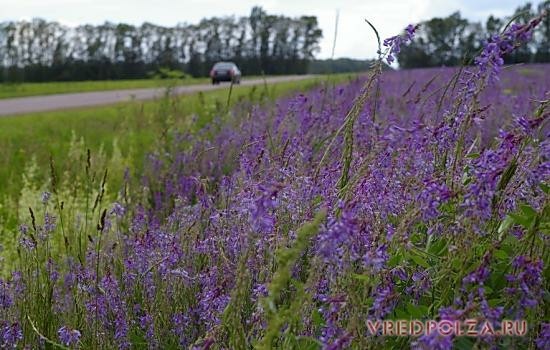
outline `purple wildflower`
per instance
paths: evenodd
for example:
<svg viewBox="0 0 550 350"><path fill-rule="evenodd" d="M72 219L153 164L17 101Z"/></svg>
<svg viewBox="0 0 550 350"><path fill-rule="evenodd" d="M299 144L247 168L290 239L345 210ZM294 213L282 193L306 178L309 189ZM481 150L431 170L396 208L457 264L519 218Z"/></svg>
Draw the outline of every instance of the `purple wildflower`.
<svg viewBox="0 0 550 350"><path fill-rule="evenodd" d="M342 336L338 338L333 342L329 345L328 345L322 348L325 350L336 350L347 349L350 345L351 342L353 338L351 333L347 332L342 335Z"/></svg>
<svg viewBox="0 0 550 350"><path fill-rule="evenodd" d="M383 41L383 46L388 47L388 53L386 59L387 63L391 65L395 59L395 55L399 54L401 45L405 45L413 40L416 31L419 27L419 25L413 26L415 25L410 24L406 27L404 35L398 35L388 38Z"/></svg>
<svg viewBox="0 0 550 350"><path fill-rule="evenodd" d="M43 230L44 230L43 234L46 235L54 231L56 227L56 217L48 213L47 212L44 216L44 221Z"/></svg>
<svg viewBox="0 0 550 350"><path fill-rule="evenodd" d="M493 35L484 46L482 53L476 58L475 62L478 66L481 73L485 73L490 69L488 76L489 81L492 81L496 79L500 71L500 67L504 64L503 56L512 51L518 46L526 42L531 38L534 28L541 22L545 15L543 14L523 25L515 23L510 26L505 32L500 35Z"/></svg>
<svg viewBox="0 0 550 350"><path fill-rule="evenodd" d="M550 348L550 323L545 322L541 324L541 329L539 333L539 335L535 342L536 342L536 344L537 348L542 350Z"/></svg>
<svg viewBox="0 0 550 350"><path fill-rule="evenodd" d="M122 217L124 216L126 211L125 209L120 203L116 202L115 202L110 212L112 214L113 214L118 217Z"/></svg>
<svg viewBox="0 0 550 350"><path fill-rule="evenodd" d="M23 334L21 326L17 322L11 323L4 321L0 321L0 347L4 349L12 349L16 348L18 344L23 338Z"/></svg>
<svg viewBox="0 0 550 350"><path fill-rule="evenodd" d="M453 349L453 336L448 336L440 335L435 329L429 334L423 335L411 344L411 348L415 350L448 350Z"/></svg>
<svg viewBox="0 0 550 350"><path fill-rule="evenodd" d="M154 346L158 343L157 342L155 338L154 326L154 322L153 318L150 314L146 313L145 315L139 317L139 322L140 328L146 332L146 338L150 346Z"/></svg>
<svg viewBox="0 0 550 350"><path fill-rule="evenodd" d="M365 267L371 268L375 272L379 272L384 268L385 264L389 258L387 251L387 244L383 244L378 246L374 252L368 251L363 257L363 263Z"/></svg>
<svg viewBox="0 0 550 350"><path fill-rule="evenodd" d="M7 309L11 307L14 303L10 286L8 283L1 279L0 280L0 308L5 309Z"/></svg>
<svg viewBox="0 0 550 350"><path fill-rule="evenodd" d="M418 197L418 201L422 210L422 214L424 219L428 220L437 218L439 214L439 206L447 201L452 196L451 192L445 183L440 183L433 181L426 181L424 190L420 194Z"/></svg>
<svg viewBox="0 0 550 350"><path fill-rule="evenodd" d="M267 233L271 232L275 224L275 219L272 212L278 205L277 195L280 190L280 186L275 186L269 187L259 186L260 194L255 198L254 203L251 209L251 219L254 227L257 231Z"/></svg>
<svg viewBox="0 0 550 350"><path fill-rule="evenodd" d="M395 290L395 286L391 281L380 284L376 289L374 293L375 298L371 309L376 319L382 319L391 312L392 312L396 305L398 300L398 294Z"/></svg>
<svg viewBox="0 0 550 350"><path fill-rule="evenodd" d="M520 255L513 260L512 265L516 273L505 275L509 285L505 290L506 294L516 302L514 310L515 314L514 316L519 318L523 317L525 309L535 308L542 301L543 291L541 287L543 284L543 267L542 260L538 259L533 259L528 256Z"/></svg>
<svg viewBox="0 0 550 350"><path fill-rule="evenodd" d="M338 342L339 338L344 336L345 334L344 330L339 326L339 317L341 308L345 305L345 297L341 296L325 298L321 302L327 303L326 307L319 308L321 313L322 313L325 320L325 325L322 329L320 340L321 340L327 349L330 345L329 344L333 345Z"/></svg>
<svg viewBox="0 0 550 350"><path fill-rule="evenodd" d="M67 326L62 326L58 331L58 335L59 339L62 343L63 344L67 346L73 346L77 345L81 337L81 335L80 331L71 328Z"/></svg>
<svg viewBox="0 0 550 350"><path fill-rule="evenodd" d="M45 205L47 204L51 196L51 193L46 191L42 193L41 198L42 203Z"/></svg>
<svg viewBox="0 0 550 350"><path fill-rule="evenodd" d="M417 271L412 274L412 285L406 288L406 293L412 296L413 299L417 301L421 298L423 294L431 288L431 280L429 274L425 271Z"/></svg>
<svg viewBox="0 0 550 350"><path fill-rule="evenodd" d="M187 347L190 341L189 332L192 328L191 327L191 321L189 317L183 313L177 313L172 316L173 327L172 332L178 336L179 342L180 347Z"/></svg>

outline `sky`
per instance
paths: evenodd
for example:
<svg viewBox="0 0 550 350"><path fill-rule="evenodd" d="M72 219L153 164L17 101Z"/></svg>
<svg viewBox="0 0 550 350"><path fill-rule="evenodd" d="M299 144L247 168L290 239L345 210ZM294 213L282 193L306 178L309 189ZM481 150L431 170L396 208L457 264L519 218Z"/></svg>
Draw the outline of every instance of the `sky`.
<svg viewBox="0 0 550 350"><path fill-rule="evenodd" d="M180 23L198 23L202 18L227 15L244 16L248 15L252 7L258 5L270 14L283 14L288 16L313 15L318 18L319 25L323 32L323 38L320 43L321 50L316 56L320 58L331 58L334 35L336 12L339 11L339 22L334 57L348 57L362 59L374 57L376 52L376 41L373 33L364 20L368 19L378 30L382 38L397 34L410 23L415 23L438 16L446 16L458 10L465 17L472 20L485 20L489 15L504 16L512 14L517 7L528 1L521 0L338 0L156 0L0 0L0 21L30 19L37 17L73 26L86 23L97 24L107 21L140 24L146 21L165 26L170 26ZM542 0L535 0L530 2L537 6Z"/></svg>

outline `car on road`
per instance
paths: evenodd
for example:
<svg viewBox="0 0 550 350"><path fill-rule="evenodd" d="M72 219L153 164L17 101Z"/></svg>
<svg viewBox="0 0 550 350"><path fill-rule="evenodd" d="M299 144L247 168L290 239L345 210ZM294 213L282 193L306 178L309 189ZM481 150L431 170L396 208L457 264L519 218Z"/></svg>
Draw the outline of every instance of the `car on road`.
<svg viewBox="0 0 550 350"><path fill-rule="evenodd" d="M212 84L218 84L223 81L227 81L231 82L235 84L239 84L241 79L241 72L235 63L231 62L217 62L212 68L210 72L210 76L212 80Z"/></svg>

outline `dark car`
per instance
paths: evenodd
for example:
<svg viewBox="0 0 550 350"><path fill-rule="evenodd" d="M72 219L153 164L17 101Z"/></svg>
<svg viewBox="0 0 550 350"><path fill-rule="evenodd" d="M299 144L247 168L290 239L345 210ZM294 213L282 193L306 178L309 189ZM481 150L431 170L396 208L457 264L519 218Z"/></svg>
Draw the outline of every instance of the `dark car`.
<svg viewBox="0 0 550 350"><path fill-rule="evenodd" d="M212 84L217 84L222 81L227 81L232 82L239 85L241 77L241 73L237 66L232 62L217 62L213 67L210 72L210 76L212 80Z"/></svg>

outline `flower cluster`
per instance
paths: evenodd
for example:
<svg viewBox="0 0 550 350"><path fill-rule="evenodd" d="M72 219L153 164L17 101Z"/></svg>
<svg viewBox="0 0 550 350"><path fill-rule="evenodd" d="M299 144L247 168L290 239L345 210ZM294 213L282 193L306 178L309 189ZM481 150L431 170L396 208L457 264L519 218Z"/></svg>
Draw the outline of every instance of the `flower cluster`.
<svg viewBox="0 0 550 350"><path fill-rule="evenodd" d="M543 294L542 286L543 282L542 272L543 266L542 260L534 260L527 256L520 255L512 261L512 266L515 270L515 274L509 274L505 277L509 285L506 289L506 293L510 298L515 298L519 301L514 312L514 317L520 318L523 317L526 309L532 309L536 307L539 302Z"/></svg>
<svg viewBox="0 0 550 350"><path fill-rule="evenodd" d="M395 56L398 55L401 50L401 46L410 43L413 39L417 30L419 27L419 25L414 25L410 24L406 27L404 35L399 35L393 36L388 38L383 41L383 46L387 48L388 52L386 59L387 63L391 65L395 60Z"/></svg>
<svg viewBox="0 0 550 350"><path fill-rule="evenodd" d="M500 35L496 34L492 36L485 44L482 52L475 60L476 65L480 68L481 74L491 70L490 74L488 76L491 81L497 78L501 68L504 64L503 56L508 53L512 52L515 48L530 40L533 34L534 29L543 19L546 14L542 14L525 24L513 23L505 32Z"/></svg>
<svg viewBox="0 0 550 350"><path fill-rule="evenodd" d="M63 345L69 346L73 346L77 345L81 336L81 333L77 330L66 326L62 326L58 331L58 336Z"/></svg>

